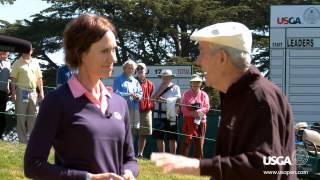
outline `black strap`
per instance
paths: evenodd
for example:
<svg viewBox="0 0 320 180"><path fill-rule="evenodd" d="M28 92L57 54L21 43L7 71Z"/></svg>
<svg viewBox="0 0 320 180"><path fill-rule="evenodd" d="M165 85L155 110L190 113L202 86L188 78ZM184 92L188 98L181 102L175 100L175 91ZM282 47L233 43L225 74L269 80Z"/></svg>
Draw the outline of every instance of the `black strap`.
<svg viewBox="0 0 320 180"><path fill-rule="evenodd" d="M167 111L162 111L162 104L163 103L159 102L159 105L157 113L158 114L158 118L161 118L161 113L165 114L166 112ZM161 96L170 90L174 85L173 83L172 85L168 87L162 92L161 92L159 96Z"/></svg>
<svg viewBox="0 0 320 180"><path fill-rule="evenodd" d="M170 90L175 84L174 84L170 86L165 89L159 96L161 96Z"/></svg>

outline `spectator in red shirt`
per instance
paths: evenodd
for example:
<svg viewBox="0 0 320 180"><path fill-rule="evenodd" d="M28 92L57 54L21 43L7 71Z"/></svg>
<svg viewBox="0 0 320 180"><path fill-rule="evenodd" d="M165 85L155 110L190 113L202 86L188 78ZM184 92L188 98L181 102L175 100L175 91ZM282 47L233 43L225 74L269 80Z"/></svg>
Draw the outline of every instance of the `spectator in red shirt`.
<svg viewBox="0 0 320 180"><path fill-rule="evenodd" d="M140 116L140 126L139 135L138 154L138 158L142 158L143 157L143 153L146 143L146 137L150 135L152 135L152 117L153 101L151 101L151 96L153 92L154 88L154 84L149 80L146 77L147 68L145 64L143 63L138 63L137 66L137 78L141 86L143 92L143 96L141 101L140 102L139 106Z"/></svg>

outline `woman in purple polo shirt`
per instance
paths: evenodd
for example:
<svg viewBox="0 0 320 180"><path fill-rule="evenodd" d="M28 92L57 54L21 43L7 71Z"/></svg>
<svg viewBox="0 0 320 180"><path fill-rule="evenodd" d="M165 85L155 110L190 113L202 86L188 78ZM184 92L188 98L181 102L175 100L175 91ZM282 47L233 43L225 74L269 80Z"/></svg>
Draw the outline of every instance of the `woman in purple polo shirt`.
<svg viewBox="0 0 320 180"><path fill-rule="evenodd" d="M40 109L35 126L25 153L24 165L25 175L30 178L35 179L134 179L138 175L137 161L134 156L133 144L130 130L129 115L126 101L120 96L105 88L100 79L110 77L113 69L113 65L116 61L116 49L115 28L108 20L100 16L88 15L82 15L69 23L64 32L64 49L66 62L73 68L78 68L78 74L71 77L69 81L55 90L47 94ZM55 151L55 164L50 164L47 160L52 146Z"/></svg>

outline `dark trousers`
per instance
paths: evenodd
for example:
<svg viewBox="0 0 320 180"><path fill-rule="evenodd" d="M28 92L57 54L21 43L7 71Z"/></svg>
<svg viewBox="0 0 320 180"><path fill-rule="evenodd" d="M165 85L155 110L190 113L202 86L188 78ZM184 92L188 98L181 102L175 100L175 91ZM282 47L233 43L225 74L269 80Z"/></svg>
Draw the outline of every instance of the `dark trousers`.
<svg viewBox="0 0 320 180"><path fill-rule="evenodd" d="M8 99L8 93L4 91L0 91L0 139L2 138L2 134L4 133L6 126L6 120L4 112L6 111L6 106Z"/></svg>

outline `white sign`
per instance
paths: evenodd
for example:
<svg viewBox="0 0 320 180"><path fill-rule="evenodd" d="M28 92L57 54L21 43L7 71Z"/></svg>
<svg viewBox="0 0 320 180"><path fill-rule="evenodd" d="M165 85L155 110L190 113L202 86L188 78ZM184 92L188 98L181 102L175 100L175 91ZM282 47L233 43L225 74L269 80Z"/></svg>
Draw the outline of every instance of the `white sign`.
<svg viewBox="0 0 320 180"><path fill-rule="evenodd" d="M319 27L320 23L320 5L279 5L277 6L271 6L270 26L273 27Z"/></svg>
<svg viewBox="0 0 320 180"><path fill-rule="evenodd" d="M173 80L173 82L179 86L181 90L181 93L189 89L190 89L190 85L189 81L191 78L192 72L192 68L191 64L186 66L147 66L148 71L147 72L147 78L153 82L155 86L160 84L161 80L158 76L158 74L160 74L162 69L170 69L176 76ZM123 69L122 66L114 66L112 75L110 78L102 80L107 86L112 86L114 78L121 75L123 73Z"/></svg>
<svg viewBox="0 0 320 180"><path fill-rule="evenodd" d="M287 96L292 107L295 121L297 122L302 121L312 122L320 120L320 12L320 6L298 5L291 5L287 6L271 6L270 25L270 77L272 81L280 87Z"/></svg>

